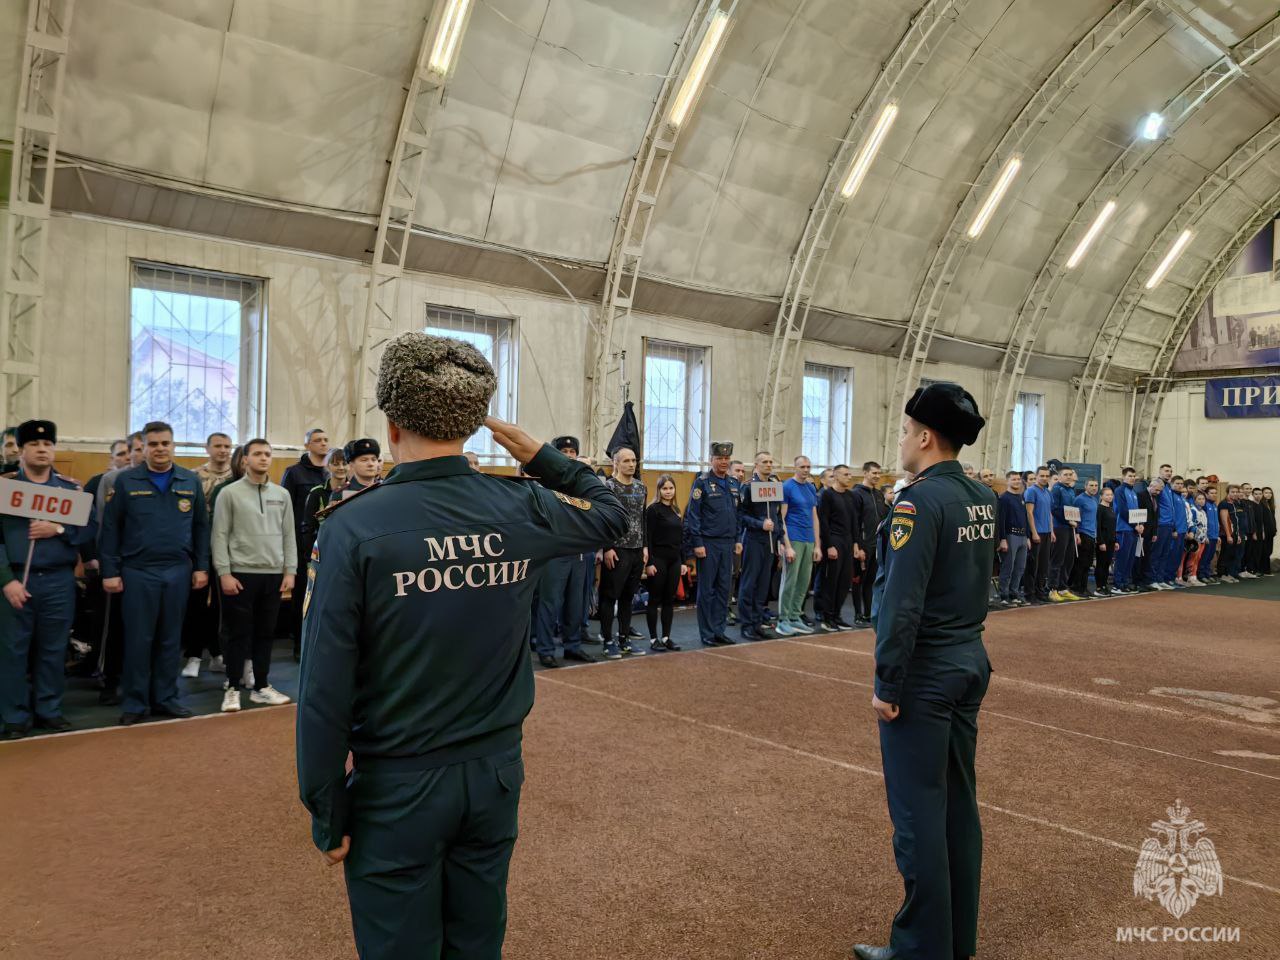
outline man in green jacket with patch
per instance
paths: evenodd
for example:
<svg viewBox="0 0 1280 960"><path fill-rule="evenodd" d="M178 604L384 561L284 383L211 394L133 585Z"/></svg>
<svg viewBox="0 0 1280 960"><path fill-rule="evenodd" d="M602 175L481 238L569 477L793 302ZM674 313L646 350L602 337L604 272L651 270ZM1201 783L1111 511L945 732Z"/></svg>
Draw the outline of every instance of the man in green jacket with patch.
<svg viewBox="0 0 1280 960"><path fill-rule="evenodd" d="M521 751L522 724L532 705L534 686L527 637L534 589L548 561L613 543L626 527L622 506L588 467L536 442L517 426L485 417L497 382L490 364L472 346L457 340L410 332L386 345L376 391L396 465L385 481L330 506L310 561L297 725L297 763L301 797L313 817L313 840L329 863L344 863L357 949L362 960L436 958L499 959L505 933L507 868L516 838L518 804L524 773ZM463 443L483 424L536 481L475 473L463 455ZM348 750L353 754L354 772L345 773Z"/></svg>
<svg viewBox="0 0 1280 960"><path fill-rule="evenodd" d="M897 494L890 513L878 529L878 567L873 594L872 618L876 636L873 707L877 715L895 858L905 886L905 900L894 919L888 946L855 945L853 954L861 960L952 960L975 955L982 845L974 770L978 712L992 672L981 636L987 612L987 589L996 549L996 500L992 489L966 476L956 457L962 446L972 444L985 423L972 396L956 383L937 383L917 390L905 407L900 444L900 463L915 478Z"/></svg>

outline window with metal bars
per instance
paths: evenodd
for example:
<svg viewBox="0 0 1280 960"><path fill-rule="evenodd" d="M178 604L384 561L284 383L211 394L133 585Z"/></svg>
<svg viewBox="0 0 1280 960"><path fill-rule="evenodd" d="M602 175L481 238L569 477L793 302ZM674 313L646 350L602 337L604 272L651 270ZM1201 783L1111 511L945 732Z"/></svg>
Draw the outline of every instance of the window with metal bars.
<svg viewBox="0 0 1280 960"><path fill-rule="evenodd" d="M646 466L696 469L707 455L709 360L707 348L645 339L643 381L644 386L643 425L644 458Z"/></svg>
<svg viewBox="0 0 1280 960"><path fill-rule="evenodd" d="M171 424L178 447L203 447L209 434L221 431L240 441L264 433L266 312L263 280L133 260L131 269L129 430L133 431L156 419Z"/></svg>
<svg viewBox="0 0 1280 960"><path fill-rule="evenodd" d="M804 368L802 414L802 454L808 457L815 468L819 469L848 463L851 437L852 371L848 368L805 362Z"/></svg>
<svg viewBox="0 0 1280 960"><path fill-rule="evenodd" d="M492 364L497 381L497 388L490 405L490 414L502 420L514 421L516 416L517 365L518 353L514 322L511 318L486 316L464 308L427 304L425 333L459 339L473 345ZM465 448L487 462L506 462L510 460L503 449L496 444L489 430L483 427L465 443Z"/></svg>
<svg viewBox="0 0 1280 960"><path fill-rule="evenodd" d="M1040 394L1020 392L1015 403L1011 433L1011 470L1035 470L1043 461L1043 444L1042 440L1044 419L1043 406L1044 397Z"/></svg>

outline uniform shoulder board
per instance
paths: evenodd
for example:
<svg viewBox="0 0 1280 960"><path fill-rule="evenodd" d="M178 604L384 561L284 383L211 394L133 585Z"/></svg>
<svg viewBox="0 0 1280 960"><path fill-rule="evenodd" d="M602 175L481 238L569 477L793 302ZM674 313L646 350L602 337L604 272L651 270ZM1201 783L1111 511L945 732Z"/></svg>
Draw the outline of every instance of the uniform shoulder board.
<svg viewBox="0 0 1280 960"><path fill-rule="evenodd" d="M316 514L317 518L322 519L327 517L336 510L373 490L380 488L383 484L374 484L353 493L322 508Z"/></svg>
<svg viewBox="0 0 1280 960"><path fill-rule="evenodd" d="M552 491L557 499L566 504L585 511L592 509L592 505L590 501L580 498L567 495L558 491Z"/></svg>
<svg viewBox="0 0 1280 960"><path fill-rule="evenodd" d="M83 487L76 478L61 474L55 472L55 476L61 480L73 484L75 489L79 490Z"/></svg>

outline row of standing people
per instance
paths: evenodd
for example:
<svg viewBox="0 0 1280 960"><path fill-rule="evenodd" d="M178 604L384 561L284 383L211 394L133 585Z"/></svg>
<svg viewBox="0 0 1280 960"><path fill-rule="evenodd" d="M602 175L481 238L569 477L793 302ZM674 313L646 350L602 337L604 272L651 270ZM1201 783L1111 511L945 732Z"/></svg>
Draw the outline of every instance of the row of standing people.
<svg viewBox="0 0 1280 960"><path fill-rule="evenodd" d="M1092 478L1078 491L1075 470L1043 466L1034 472L1008 472L998 511L1000 562L996 606L1073 601L1091 596L1193 587L1269 575L1276 528L1272 488L1230 483L1225 500L1219 503L1219 488L1202 475L1193 480L1173 475L1170 465L1162 465L1159 475L1141 484L1133 467L1123 468L1121 478L1102 487Z"/></svg>

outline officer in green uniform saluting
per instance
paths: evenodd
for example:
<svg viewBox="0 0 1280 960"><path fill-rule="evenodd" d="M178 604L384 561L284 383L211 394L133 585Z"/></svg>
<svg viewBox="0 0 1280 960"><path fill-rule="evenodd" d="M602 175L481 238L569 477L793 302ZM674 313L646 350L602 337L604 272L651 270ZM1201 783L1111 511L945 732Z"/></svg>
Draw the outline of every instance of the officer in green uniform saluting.
<svg viewBox="0 0 1280 960"><path fill-rule="evenodd" d="M612 543L626 527L622 506L588 467L536 442L517 426L485 417L497 379L481 353L460 341L411 332L386 345L376 393L397 465L386 479L331 506L311 555L297 719L297 763L301 798L313 817L313 840L329 862L344 864L357 950L362 960L500 958L505 931L507 870L517 833L517 811L524 771L521 755L522 724L533 703L534 685L527 639L533 592L546 562ZM478 474L463 456L463 443L482 425L537 481ZM354 755L353 773L345 773L348 750Z"/></svg>
<svg viewBox="0 0 1280 960"><path fill-rule="evenodd" d="M996 500L991 488L966 477L955 456L963 445L972 444L985 423L972 396L956 383L938 383L917 390L906 406L900 443L900 463L916 478L896 495L892 510L878 529L878 569L874 585L872 618L876 634L874 708L877 714L895 858L905 886L905 900L895 917L888 946L855 945L853 954L862 960L954 960L975 954L982 842L974 773L978 713L992 671L981 637L987 610L987 587L995 553Z"/></svg>

